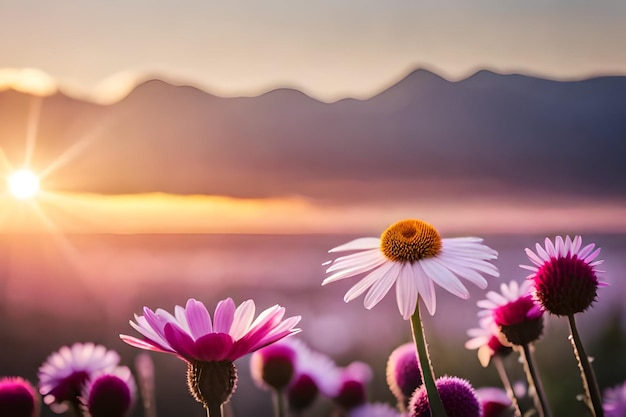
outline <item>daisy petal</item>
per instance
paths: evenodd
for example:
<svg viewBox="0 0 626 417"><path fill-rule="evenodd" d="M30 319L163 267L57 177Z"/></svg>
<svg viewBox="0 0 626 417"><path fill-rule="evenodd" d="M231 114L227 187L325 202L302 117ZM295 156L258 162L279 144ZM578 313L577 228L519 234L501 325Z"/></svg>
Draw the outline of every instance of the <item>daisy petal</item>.
<svg viewBox="0 0 626 417"><path fill-rule="evenodd" d="M387 294L397 279L402 265L395 263L387 274L382 277L371 286L364 300L364 306L368 309L372 308L381 301L383 297Z"/></svg>

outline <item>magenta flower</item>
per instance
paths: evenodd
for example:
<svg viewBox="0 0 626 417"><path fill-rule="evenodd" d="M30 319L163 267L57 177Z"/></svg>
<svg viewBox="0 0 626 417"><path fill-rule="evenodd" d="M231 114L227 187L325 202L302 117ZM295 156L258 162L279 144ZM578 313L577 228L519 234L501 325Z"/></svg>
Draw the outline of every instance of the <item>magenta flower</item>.
<svg viewBox="0 0 626 417"><path fill-rule="evenodd" d="M176 306L174 315L162 309L152 310L144 306L144 316L135 316L136 323L131 321L130 325L145 337L141 339L126 335L120 335L121 339L130 345L143 349L173 354L177 356L188 363L187 381L190 390L195 399L204 406L212 417L221 416L221 405L228 400L236 388L237 374L233 363L236 359L276 342L285 337L301 331L293 327L301 320L299 316L283 319L285 311L283 307L276 305L264 311L255 319L255 303L249 299L236 308L232 299L228 298L219 302L212 319L204 304L194 299L188 300L186 307Z"/></svg>
<svg viewBox="0 0 626 417"><path fill-rule="evenodd" d="M0 379L0 416L7 417L35 417L39 415L39 403L35 389L29 382L19 377L4 377Z"/></svg>
<svg viewBox="0 0 626 417"><path fill-rule="evenodd" d="M129 368L124 366L116 368L114 371L93 376L87 383L84 389L83 394L84 407L88 412L91 417L123 417L127 416L136 396L136 384Z"/></svg>
<svg viewBox="0 0 626 417"><path fill-rule="evenodd" d="M301 330L293 328L300 320L299 315L282 320L285 312L284 308L276 305L262 312L254 321L255 305L252 300L244 301L237 309L231 297L218 302L212 321L209 313L204 304L194 299L189 299L185 307L175 306L175 316L160 308L154 312L145 306L143 316L135 316L136 322L130 322L131 326L144 336L144 340L125 335L120 335L121 339L130 345L143 349L174 354L189 362L204 362L233 361Z"/></svg>
<svg viewBox="0 0 626 417"><path fill-rule="evenodd" d="M596 273L600 272L595 268L604 260L595 260L600 252L600 248L595 249L595 244L590 244L582 248L582 238L576 235L573 240L568 236L564 239L558 235L554 243L549 239L545 238L545 249L537 243L536 247L536 253L527 248L525 251L533 265L519 265L523 268L533 272L527 277L534 282L534 295L544 309L558 316L567 316L584 311L591 306L597 297L597 287L607 285L597 279Z"/></svg>
<svg viewBox="0 0 626 417"><path fill-rule="evenodd" d="M515 281L511 281L509 285L501 283L501 294L490 290L486 295L488 299L479 301L477 305L484 309L478 315L484 320L481 324L488 328L493 323L497 326L510 344L517 345L523 345L535 341L541 336L543 329L542 309L534 300L530 294L531 282L525 281L520 287Z"/></svg>
<svg viewBox="0 0 626 417"><path fill-rule="evenodd" d="M285 389L288 405L291 410L298 413L310 407L318 396L319 392L328 397L333 397L338 394L340 370L332 360L325 355L312 350L299 339L290 337L255 352L251 355L250 366L252 378L258 387L265 389L272 388L276 390Z"/></svg>
<svg viewBox="0 0 626 417"><path fill-rule="evenodd" d="M321 353L313 350L297 339L290 339L285 341L290 344L295 348L296 354L296 373L292 381L287 390L287 398L290 409L296 412L301 412L311 406L319 393L327 397L331 398L338 394L340 380L339 376L341 371L332 359Z"/></svg>
<svg viewBox="0 0 626 417"><path fill-rule="evenodd" d="M57 352L52 353L39 369L39 390L43 397L44 401L55 413L63 413L68 409L68 405L77 409L80 403L78 399L81 394L84 384L97 372L110 372L114 370L120 359L117 353L107 349L103 346L90 343L75 343L70 347L64 346Z"/></svg>
<svg viewBox="0 0 626 417"><path fill-rule="evenodd" d="M336 395L333 399L339 406L345 410L350 410L367 402L367 384L372 380L372 371L370 366L365 363L356 361L350 364L346 367L340 370L338 384L339 387Z"/></svg>

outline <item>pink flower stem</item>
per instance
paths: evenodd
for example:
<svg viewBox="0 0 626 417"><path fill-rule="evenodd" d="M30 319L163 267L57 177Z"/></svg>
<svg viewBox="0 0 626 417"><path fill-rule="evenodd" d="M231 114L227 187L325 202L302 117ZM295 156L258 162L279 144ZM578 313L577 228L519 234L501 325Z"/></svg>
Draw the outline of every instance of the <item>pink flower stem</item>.
<svg viewBox="0 0 626 417"><path fill-rule="evenodd" d="M518 402L511 384L505 369L503 361L501 356L496 354L493 358L493 362L507 394L512 403L514 410L514 417L521 417L522 415Z"/></svg>
<svg viewBox="0 0 626 417"><path fill-rule="evenodd" d="M592 413L594 417L604 417L604 412L602 404L602 399L595 375L590 363L589 359L585 351L576 326L574 315L572 314L568 316L569 325L571 334L569 338L573 348L581 372L581 376L586 395L585 402Z"/></svg>
<svg viewBox="0 0 626 417"><path fill-rule="evenodd" d="M420 301L418 296L416 308L414 313L411 317L412 332L417 351L417 358L419 362L422 373L424 385L426 389L430 410L432 417L447 417L441 398L437 389L431 363L423 330L423 325L420 316L419 306Z"/></svg>
<svg viewBox="0 0 626 417"><path fill-rule="evenodd" d="M552 415L542 383L535 365L533 357L528 343L521 346L521 353L523 360L529 388L534 390L535 394L533 397L534 401L539 417L551 417Z"/></svg>

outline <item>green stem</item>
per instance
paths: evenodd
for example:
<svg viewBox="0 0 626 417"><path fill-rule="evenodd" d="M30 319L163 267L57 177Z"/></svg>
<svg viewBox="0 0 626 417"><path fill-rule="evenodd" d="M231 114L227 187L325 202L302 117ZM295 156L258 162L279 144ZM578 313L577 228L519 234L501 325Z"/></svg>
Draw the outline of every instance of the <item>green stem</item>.
<svg viewBox="0 0 626 417"><path fill-rule="evenodd" d="M273 390L273 397L274 413L276 417L286 417L284 391L281 389Z"/></svg>
<svg viewBox="0 0 626 417"><path fill-rule="evenodd" d="M416 308L414 313L411 317L412 332L414 341L416 346L418 359L422 373L424 385L427 393L429 405L432 417L447 417L442 401L436 386L433 372L421 321L419 307L420 301L418 297Z"/></svg>
<svg viewBox="0 0 626 417"><path fill-rule="evenodd" d="M522 415L518 402L511 384L505 369L504 364L500 355L495 355L493 358L493 362L501 380L507 394L512 403L514 410L514 417L521 417Z"/></svg>
<svg viewBox="0 0 626 417"><path fill-rule="evenodd" d="M569 338L571 342L578 364L580 370L584 388L586 393L586 397L585 401L590 410L591 410L594 417L604 417L604 412L602 404L602 399L595 375L579 335L573 314L568 316L569 325L571 334Z"/></svg>
<svg viewBox="0 0 626 417"><path fill-rule="evenodd" d="M530 389L534 390L535 394L533 397L536 408L540 417L551 417L551 412L547 401L547 397L543 388L542 383L536 368L532 354L530 350L529 344L525 344L520 347L522 347L521 351L524 362L524 368Z"/></svg>

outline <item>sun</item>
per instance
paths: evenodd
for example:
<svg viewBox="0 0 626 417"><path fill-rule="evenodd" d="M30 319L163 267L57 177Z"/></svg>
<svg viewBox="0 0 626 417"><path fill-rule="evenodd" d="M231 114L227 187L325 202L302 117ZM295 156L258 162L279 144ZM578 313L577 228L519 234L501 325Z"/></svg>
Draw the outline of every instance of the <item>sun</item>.
<svg viewBox="0 0 626 417"><path fill-rule="evenodd" d="M31 171L27 169L20 169L13 172L7 177L7 180L9 191L15 198L22 200L33 198L39 192L39 177Z"/></svg>

